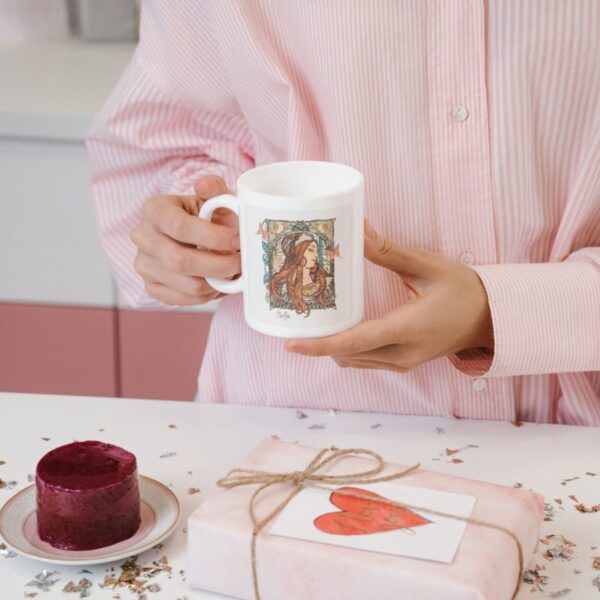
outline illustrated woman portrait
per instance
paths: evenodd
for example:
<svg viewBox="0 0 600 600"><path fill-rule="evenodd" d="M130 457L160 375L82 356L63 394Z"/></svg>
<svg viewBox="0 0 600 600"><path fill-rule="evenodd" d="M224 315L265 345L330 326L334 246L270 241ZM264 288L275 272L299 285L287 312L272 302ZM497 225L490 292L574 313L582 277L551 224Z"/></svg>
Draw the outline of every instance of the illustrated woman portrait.
<svg viewBox="0 0 600 600"><path fill-rule="evenodd" d="M309 316L311 309L320 308L326 308L332 306L332 298L326 299L328 273L319 262L318 245L315 236L307 232L293 232L284 236L281 241L281 247L284 257L284 262L282 268L272 276L269 286L272 301L276 303L286 303L299 314Z"/></svg>

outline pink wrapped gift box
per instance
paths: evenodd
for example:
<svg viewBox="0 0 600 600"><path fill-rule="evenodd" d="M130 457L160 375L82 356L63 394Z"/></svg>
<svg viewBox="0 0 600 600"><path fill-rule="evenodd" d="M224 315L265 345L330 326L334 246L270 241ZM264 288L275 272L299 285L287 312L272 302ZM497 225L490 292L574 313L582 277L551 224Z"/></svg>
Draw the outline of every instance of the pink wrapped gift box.
<svg viewBox="0 0 600 600"><path fill-rule="evenodd" d="M512 597L519 572L517 544L510 536L496 529L469 523L453 562L448 564L376 553L278 536L268 534L272 522L259 534L256 547L258 580L262 600L299 600L316 599L339 600L430 600L437 598L448 600L506 600ZM189 580L190 586L246 600L254 599L250 547L252 525L248 512L248 504L256 485L247 485L214 493L190 516L188 524ZM505 527L516 535L521 543L526 566L536 547L543 518L543 497L533 492L423 470L419 470L396 481L403 484L475 496L477 501L471 517ZM318 450L270 438L263 441L244 461L242 468L278 472L303 470L314 457ZM255 507L259 516L266 515L293 490L293 483L282 483L271 487L262 494ZM333 464L327 473L346 474L373 466L369 459L350 457ZM385 475L402 470L403 466L386 463Z"/></svg>

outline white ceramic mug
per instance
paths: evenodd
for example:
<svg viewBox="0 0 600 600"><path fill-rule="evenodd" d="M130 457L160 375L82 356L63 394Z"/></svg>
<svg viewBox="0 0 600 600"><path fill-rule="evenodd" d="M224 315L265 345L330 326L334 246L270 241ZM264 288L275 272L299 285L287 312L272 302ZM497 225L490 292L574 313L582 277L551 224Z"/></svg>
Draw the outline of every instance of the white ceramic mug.
<svg viewBox="0 0 600 600"><path fill-rule="evenodd" d="M242 275L236 280L206 279L216 290L226 293L244 292L244 317L249 326L263 333L280 337L320 337L334 334L354 326L363 319L364 237L364 182L362 174L353 168L335 163L311 161L290 161L259 166L243 173L237 181L237 196L225 194L210 198L200 209L199 217L209 220L216 208L226 208L235 212L239 218Z"/></svg>

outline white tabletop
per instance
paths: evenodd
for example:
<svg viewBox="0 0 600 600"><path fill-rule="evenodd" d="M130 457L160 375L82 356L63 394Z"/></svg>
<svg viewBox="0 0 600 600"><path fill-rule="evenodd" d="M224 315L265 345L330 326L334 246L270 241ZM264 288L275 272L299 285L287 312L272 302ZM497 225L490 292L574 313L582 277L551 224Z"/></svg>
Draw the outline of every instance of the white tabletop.
<svg viewBox="0 0 600 600"><path fill-rule="evenodd" d="M542 538L549 543L540 545L532 564L541 567L538 585L524 583L518 598L565 597L572 599L600 599L600 568L593 569L593 559L600 556L600 512L582 514L574 507L581 502L587 507L600 504L600 429L595 428L455 420L438 418L310 411L301 419L294 409L84 397L0 393L0 479L19 482L10 490L0 488L0 506L17 491L26 486L39 458L51 448L74 440L97 439L123 446L136 454L140 472L170 485L182 504L183 520L161 549L147 551L137 558L145 566L165 555L173 569L171 578L163 571L147 582L157 584L161 591L146 594L147 600L204 599L217 596L188 588L180 569L187 570L185 547L185 519L215 487L215 480L241 461L263 437L275 434L288 441L296 441L317 447L334 444L340 447L365 446L381 453L387 460L407 464L419 462L427 469L508 485L522 485L545 495L551 520L543 523ZM63 587L84 577L93 582L89 598L138 598L130 589L103 589L99 586L111 565L119 575L121 563L84 567L92 573L81 573L82 567L50 566L0 550L0 597L12 600L37 591L37 598L80 598L78 593L64 594ZM25 585L45 567L59 571L56 583L46 592ZM543 554L547 552L558 555L551 560ZM190 488L199 488L201 492L189 494Z"/></svg>
<svg viewBox="0 0 600 600"><path fill-rule="evenodd" d="M92 43L71 39L51 42L0 44L0 71L2 78L0 89L0 136L13 137L28 137L67 140L83 140L93 118L109 95L129 62L135 48L134 42Z"/></svg>

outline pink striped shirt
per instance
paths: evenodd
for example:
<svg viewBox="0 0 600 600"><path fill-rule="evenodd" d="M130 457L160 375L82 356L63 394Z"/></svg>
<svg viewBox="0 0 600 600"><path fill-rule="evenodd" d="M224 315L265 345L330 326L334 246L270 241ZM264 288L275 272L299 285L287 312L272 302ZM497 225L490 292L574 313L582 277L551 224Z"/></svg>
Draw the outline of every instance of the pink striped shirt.
<svg viewBox="0 0 600 600"><path fill-rule="evenodd" d="M157 307L132 267L135 251L128 234L139 221L143 200L159 193L191 193L193 182L208 172L222 175L234 191L237 175L256 164L297 159L329 160L354 166L366 175L366 217L384 235L401 244L426 248L473 266L483 280L491 305L496 345L493 360L437 359L404 374L338 368L331 359L286 354L282 341L255 332L244 325L240 295L223 299L215 316L199 381L198 399L212 401L496 419L600 425L600 25L600 4L596 0L538 1L429 0L425 1L365 0L249 0L160 2L149 0L144 4L140 43L131 64L95 122L89 138L93 190L102 239L124 298L134 307ZM405 291L395 274L369 264L366 271L366 318L378 317L406 300Z"/></svg>

